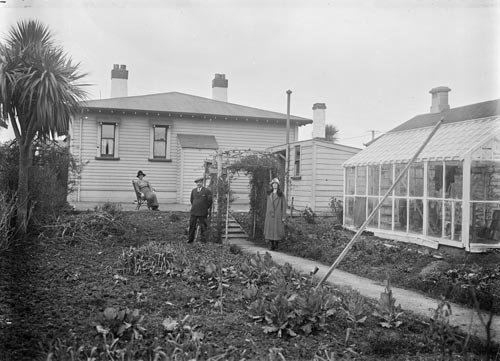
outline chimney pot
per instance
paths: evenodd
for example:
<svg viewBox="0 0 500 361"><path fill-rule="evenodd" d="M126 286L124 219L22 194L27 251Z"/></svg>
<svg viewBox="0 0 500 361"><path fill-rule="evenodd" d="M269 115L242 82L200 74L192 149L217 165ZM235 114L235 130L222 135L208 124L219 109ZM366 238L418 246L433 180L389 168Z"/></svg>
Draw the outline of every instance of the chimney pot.
<svg viewBox="0 0 500 361"><path fill-rule="evenodd" d="M448 101L448 93L452 90L449 88L444 86L440 86L432 89L428 92L432 95L432 100L430 110L431 113L439 113L444 110L449 110L450 108Z"/></svg>

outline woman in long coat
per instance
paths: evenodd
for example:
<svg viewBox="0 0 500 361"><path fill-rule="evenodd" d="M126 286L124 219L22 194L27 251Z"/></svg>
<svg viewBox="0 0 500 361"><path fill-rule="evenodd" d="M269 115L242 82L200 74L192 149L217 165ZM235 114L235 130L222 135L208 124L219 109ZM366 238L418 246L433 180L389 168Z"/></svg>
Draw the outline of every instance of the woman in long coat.
<svg viewBox="0 0 500 361"><path fill-rule="evenodd" d="M278 242L284 238L284 223L286 215L287 206L286 197L280 189L280 183L278 178L274 178L271 182L272 189L267 198L266 213L264 228L264 235L266 240L270 245L270 250L276 250Z"/></svg>

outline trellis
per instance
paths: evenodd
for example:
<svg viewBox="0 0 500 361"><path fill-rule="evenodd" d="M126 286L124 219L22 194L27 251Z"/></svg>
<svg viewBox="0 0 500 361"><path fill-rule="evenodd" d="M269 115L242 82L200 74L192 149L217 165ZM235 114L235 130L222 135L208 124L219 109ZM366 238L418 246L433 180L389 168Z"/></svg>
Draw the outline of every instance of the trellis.
<svg viewBox="0 0 500 361"><path fill-rule="evenodd" d="M252 236L254 237L262 231L262 226L265 216L266 196L269 183L272 178L277 177L283 180L285 174L284 165L274 153L262 151L246 150L226 150L224 151L219 151L214 155L212 163L212 168L218 170L211 175L211 185L215 200L216 216L215 220L218 238L222 240L222 225L225 221L225 241L227 241L228 231L228 221L232 199L231 188L231 181L234 175L242 173L250 177L250 192L249 196L250 204L250 213L252 217Z"/></svg>

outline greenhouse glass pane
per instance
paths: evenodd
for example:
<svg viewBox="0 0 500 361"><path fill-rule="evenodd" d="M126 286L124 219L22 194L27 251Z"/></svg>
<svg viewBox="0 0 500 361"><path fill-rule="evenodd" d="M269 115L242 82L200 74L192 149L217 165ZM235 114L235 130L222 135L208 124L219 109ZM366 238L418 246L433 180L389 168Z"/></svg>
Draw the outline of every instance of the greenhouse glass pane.
<svg viewBox="0 0 500 361"><path fill-rule="evenodd" d="M356 192L356 194L361 195L365 195L366 193L366 167L362 166L363 167L357 167Z"/></svg>

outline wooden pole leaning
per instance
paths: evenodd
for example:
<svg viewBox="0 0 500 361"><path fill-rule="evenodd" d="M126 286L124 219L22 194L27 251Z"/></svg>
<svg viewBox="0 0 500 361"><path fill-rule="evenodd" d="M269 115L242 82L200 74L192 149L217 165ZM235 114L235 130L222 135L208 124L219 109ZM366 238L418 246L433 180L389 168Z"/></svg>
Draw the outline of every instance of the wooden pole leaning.
<svg viewBox="0 0 500 361"><path fill-rule="evenodd" d="M408 163L395 180L389 189L361 226L353 237L349 242L344 249L331 266L327 272L319 282L315 288L316 291L328 278L345 256L353 245L363 232L369 223L383 203L388 197L399 182L402 179L409 168L421 152L429 142L443 122L444 120L444 115L436 124L426 139Z"/></svg>

